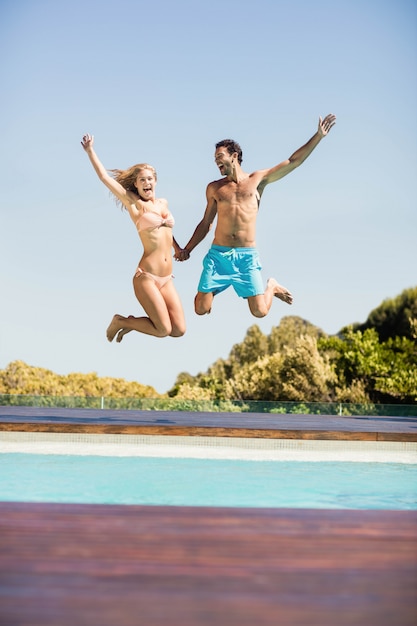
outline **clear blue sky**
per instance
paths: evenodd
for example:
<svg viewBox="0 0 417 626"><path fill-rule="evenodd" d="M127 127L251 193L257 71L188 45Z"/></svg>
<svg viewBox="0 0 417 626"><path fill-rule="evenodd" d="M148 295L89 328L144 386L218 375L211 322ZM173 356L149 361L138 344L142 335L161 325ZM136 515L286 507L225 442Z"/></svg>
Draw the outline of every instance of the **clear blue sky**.
<svg viewBox="0 0 417 626"><path fill-rule="evenodd" d="M346 0L332 1L229 0L202 2L189 0L117 1L3 0L0 10L1 145L0 158L0 260L1 284L0 369L16 359L63 374L78 372L125 378L154 386L159 393L169 389L183 370L195 375L226 356L254 322L267 334L285 315L298 315L333 335L348 323L364 321L370 311L384 301L417 284L417 83L417 6L414 0ZM104 333L113 313L141 315L130 282L142 249L131 221L115 205L95 175L79 143L85 131L94 134L97 153L107 168L123 168L140 161L150 161L159 171L158 196L167 197L176 220L175 235L184 246L204 212L206 184L219 176L213 160L215 142L229 136L242 143L245 171L272 166L286 158L314 134L319 115L336 113L337 125L306 162L291 175L265 189L258 221L257 243L262 255L264 280L273 275L294 293L294 306L275 301L268 317L257 321L231 289L216 299L211 315L201 318L193 313L193 300L201 268L201 261L213 238L210 233L186 263L175 264L176 286L183 300L189 330L182 339L157 339L131 333L119 344L108 344Z"/></svg>

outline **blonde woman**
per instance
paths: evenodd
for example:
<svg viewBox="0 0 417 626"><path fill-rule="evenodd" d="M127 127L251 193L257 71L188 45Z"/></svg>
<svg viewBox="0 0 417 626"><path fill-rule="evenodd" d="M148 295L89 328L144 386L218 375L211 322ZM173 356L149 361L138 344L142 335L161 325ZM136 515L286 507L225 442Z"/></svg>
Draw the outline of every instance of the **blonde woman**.
<svg viewBox="0 0 417 626"><path fill-rule="evenodd" d="M81 143L98 177L128 212L137 230L143 246L143 253L133 278L133 286L136 297L147 315L142 317L114 315L106 333L108 340L120 342L125 334L134 330L138 332L157 337L181 337L185 332L185 320L181 302L174 285L172 271L172 247L177 254L179 247L172 234L174 220L168 208L167 200L155 197L157 174L153 167L145 163L135 165L126 170L110 170L111 176L99 159L94 149L94 137L86 133L82 139Z"/></svg>

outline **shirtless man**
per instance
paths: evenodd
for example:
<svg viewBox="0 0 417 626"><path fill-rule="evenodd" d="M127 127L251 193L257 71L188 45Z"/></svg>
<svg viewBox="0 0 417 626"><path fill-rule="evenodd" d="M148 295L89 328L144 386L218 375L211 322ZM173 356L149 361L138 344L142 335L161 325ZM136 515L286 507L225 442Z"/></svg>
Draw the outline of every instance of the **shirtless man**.
<svg viewBox="0 0 417 626"><path fill-rule="evenodd" d="M273 278L269 279L264 290L261 274L261 264L255 241L256 221L261 197L266 185L281 179L303 163L334 125L336 118L332 113L323 118L319 118L318 129L314 136L286 160L271 168L256 171L250 174L241 169L242 151L239 145L231 139L222 140L216 144L215 161L223 177L208 184L206 192L207 204L203 218L197 226L185 248L175 254L175 258L180 261L187 260L195 247L202 241L209 231L217 214L217 222L213 243L203 261L203 268L195 301L195 312L199 315L210 314L214 296L232 285L238 296L247 299L250 311L256 317L261 318L267 315L271 307L274 296L289 304L294 300L291 293Z"/></svg>

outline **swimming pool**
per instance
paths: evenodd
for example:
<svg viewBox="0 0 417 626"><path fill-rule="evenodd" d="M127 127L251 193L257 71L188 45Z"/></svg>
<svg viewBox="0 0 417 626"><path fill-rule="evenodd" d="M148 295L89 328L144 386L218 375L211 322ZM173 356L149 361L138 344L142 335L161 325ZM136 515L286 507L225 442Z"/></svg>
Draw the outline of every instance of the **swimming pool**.
<svg viewBox="0 0 417 626"><path fill-rule="evenodd" d="M378 509L417 509L417 443L395 443L281 440L242 440L223 438L174 437L21 433L2 433L0 440L1 463L0 500L7 501L207 506Z"/></svg>

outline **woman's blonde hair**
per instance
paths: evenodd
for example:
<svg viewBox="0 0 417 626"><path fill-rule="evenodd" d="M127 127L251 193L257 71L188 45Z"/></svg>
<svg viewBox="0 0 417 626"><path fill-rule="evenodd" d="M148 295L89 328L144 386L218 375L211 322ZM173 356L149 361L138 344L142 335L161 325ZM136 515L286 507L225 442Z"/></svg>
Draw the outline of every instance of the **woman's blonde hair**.
<svg viewBox="0 0 417 626"><path fill-rule="evenodd" d="M153 174L157 181L157 173L154 167L146 163L141 163L132 166L125 170L113 169L109 171L116 181L124 187L128 191L138 194L138 191L135 184L137 177L141 171L145 169L149 169ZM116 203L124 208L125 208L120 201L116 197Z"/></svg>

